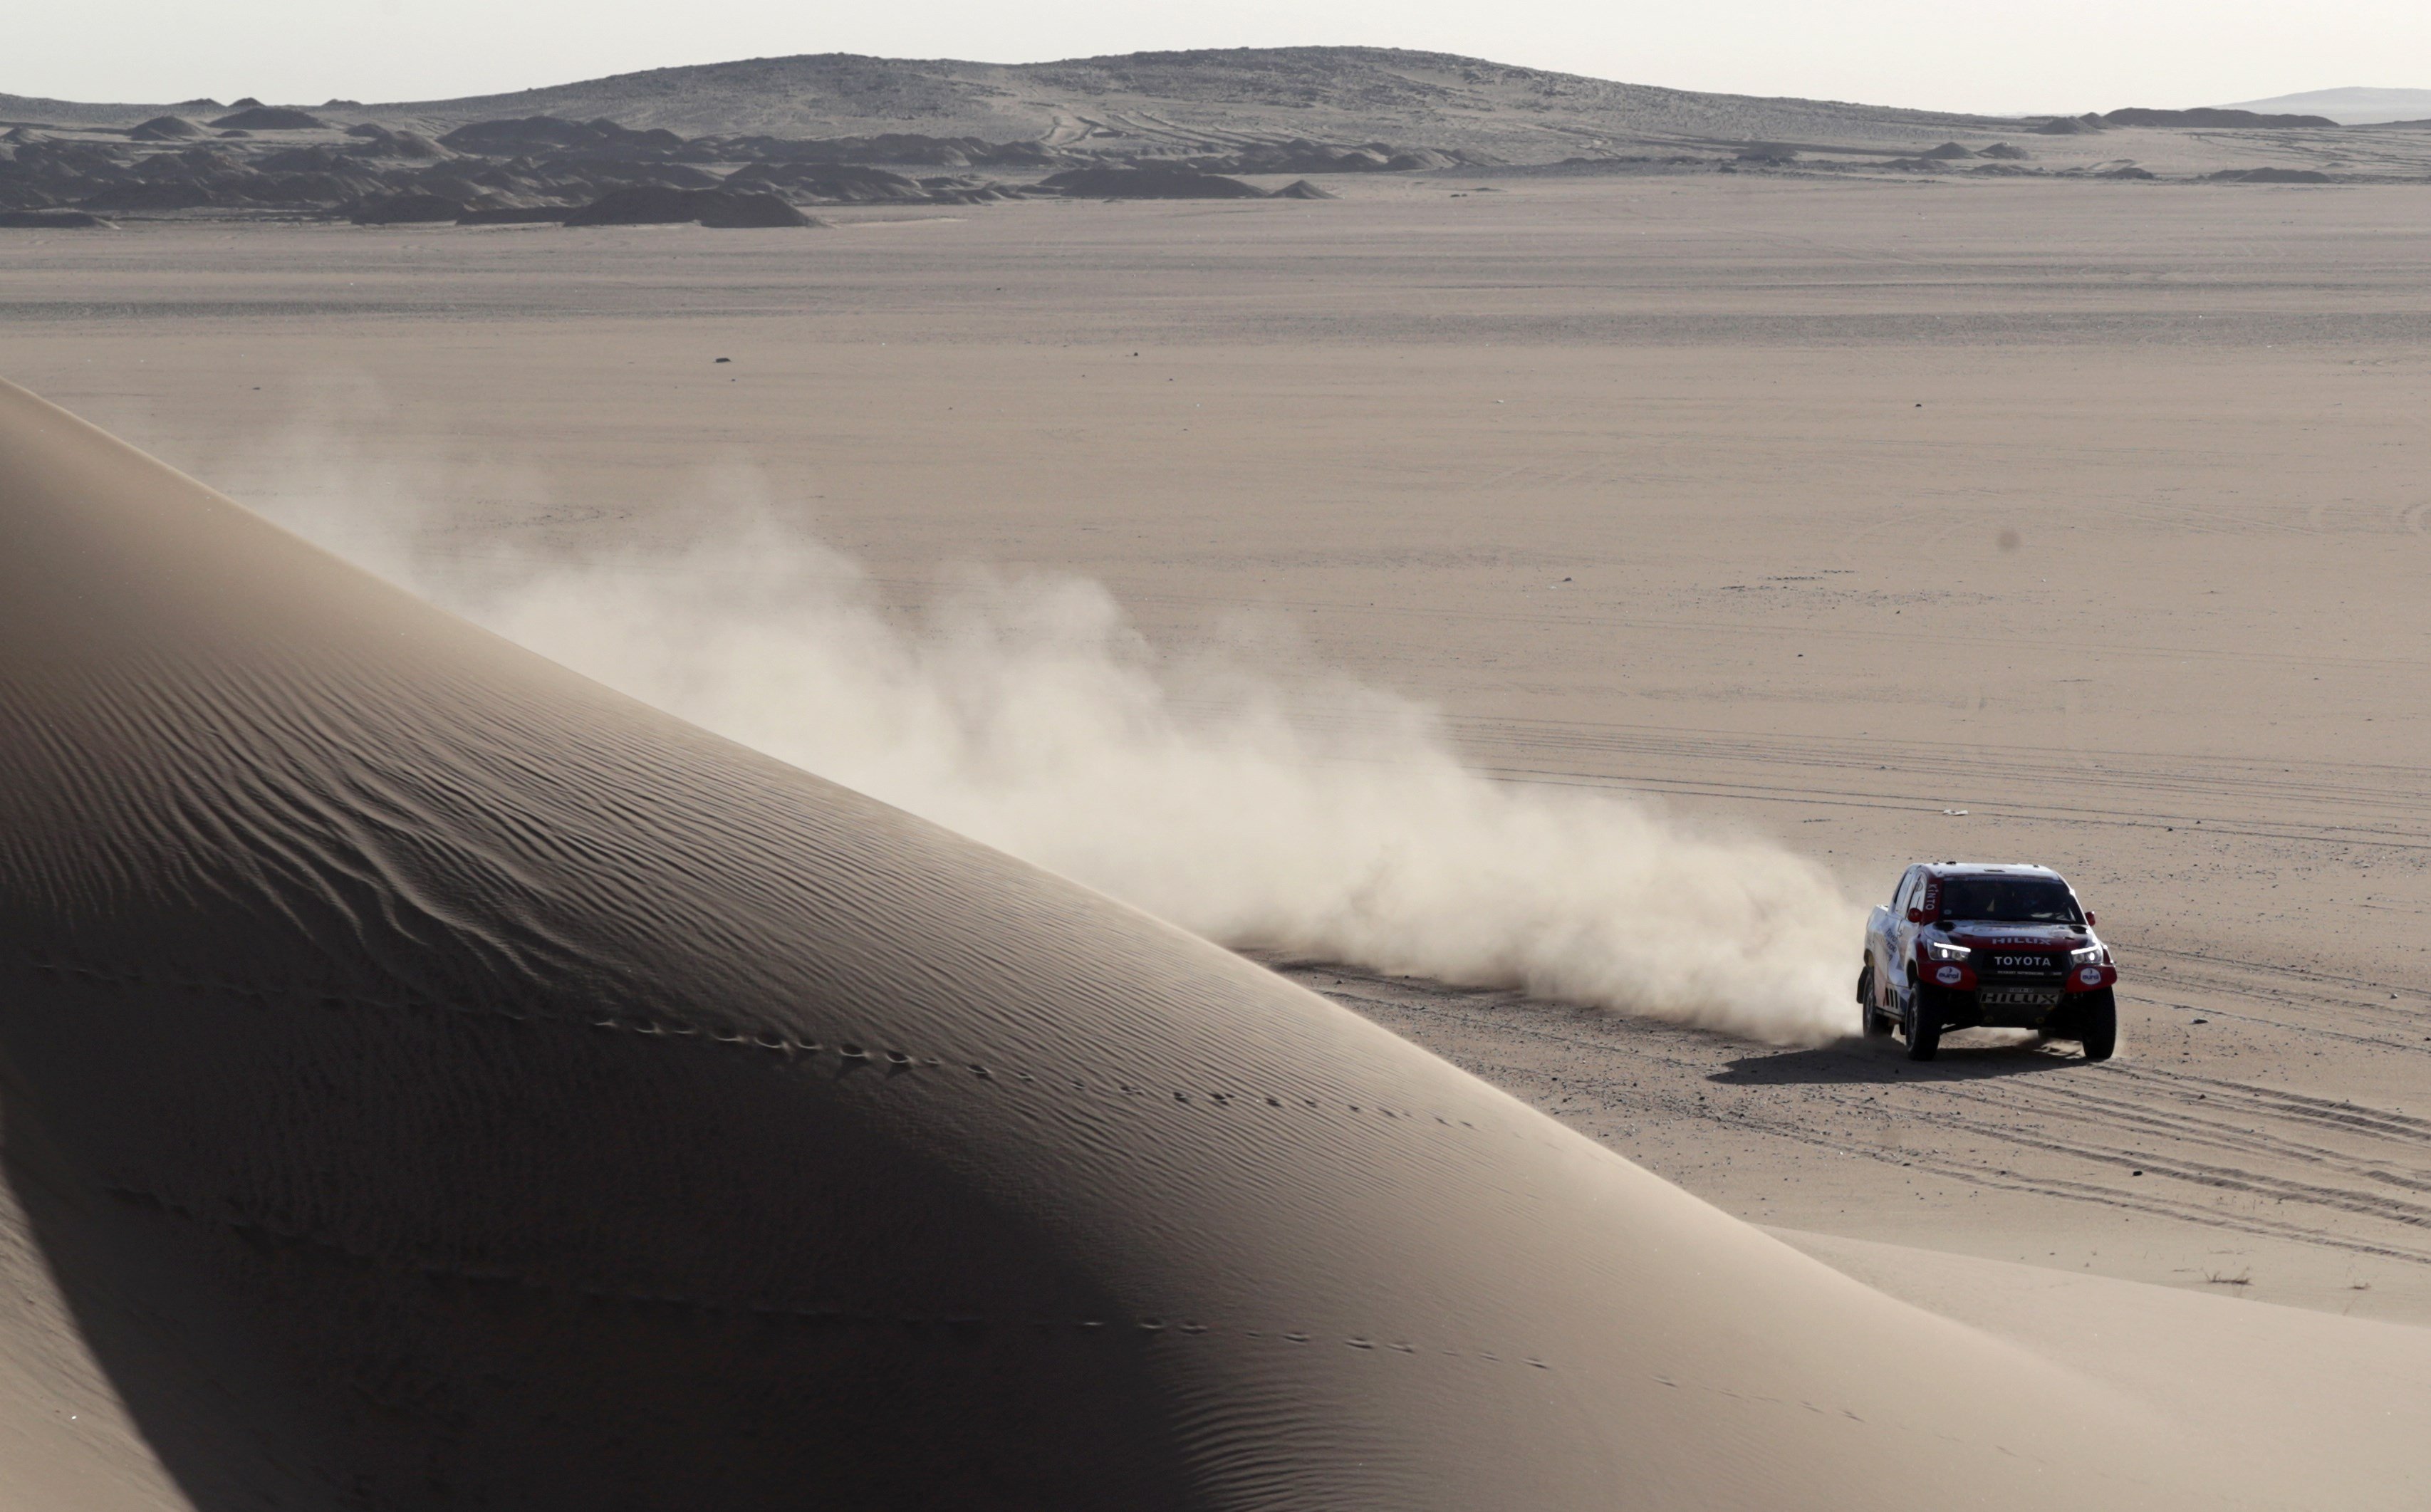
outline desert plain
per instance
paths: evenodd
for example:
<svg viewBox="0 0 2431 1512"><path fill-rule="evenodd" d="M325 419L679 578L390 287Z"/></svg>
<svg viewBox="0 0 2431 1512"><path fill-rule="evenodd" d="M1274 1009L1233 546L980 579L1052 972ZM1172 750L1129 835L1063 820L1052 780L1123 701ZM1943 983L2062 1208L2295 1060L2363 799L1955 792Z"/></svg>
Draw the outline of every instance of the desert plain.
<svg viewBox="0 0 2431 1512"><path fill-rule="evenodd" d="M2197 1351L2231 1413L2272 1421L2266 1359L2332 1374L2341 1348L2431 1403L2431 1189L2430 773L2431 565L2431 199L2420 186L1836 179L1542 169L1350 178L1333 199L839 209L816 230L134 223L111 232L12 232L0 247L0 348L10 378L271 514L388 512L431 563L679 549L713 526L697 501L733 480L863 564L884 602L909 615L958 563L1099 581L1151 644L1188 648L1247 613L1281 675L1335 672L1433 706L1464 763L1503 783L1609 791L1708 832L1752 836L1813 860L1862 905L1916 859L2030 859L2069 875L2120 956L2122 1050L2105 1066L2010 1035L1962 1035L1928 1066L1853 1036L1791 1046L1491 986L1456 986L1274 950L1258 959L1862 1282L2134 1390L2196 1367L2116 1321L2133 1318ZM2391 1438L2411 1429L2323 1405L2317 1432L2370 1459L2343 1504L2405 1504L2424 1484ZM1749 921L1718 916L1679 950L1729 950ZM2264 1504L2305 1504L2256 1463Z"/></svg>

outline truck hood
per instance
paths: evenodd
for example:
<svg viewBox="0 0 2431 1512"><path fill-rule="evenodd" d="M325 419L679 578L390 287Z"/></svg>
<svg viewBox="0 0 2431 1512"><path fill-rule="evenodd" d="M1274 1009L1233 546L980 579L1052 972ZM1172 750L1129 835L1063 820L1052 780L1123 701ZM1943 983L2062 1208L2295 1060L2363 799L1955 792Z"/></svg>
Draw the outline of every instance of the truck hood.
<svg viewBox="0 0 2431 1512"><path fill-rule="evenodd" d="M2018 948L2057 950L2077 949L2094 943L2090 932L2075 926L2054 925L1979 923L1957 923L1941 926L1941 932L1956 944L1973 948Z"/></svg>

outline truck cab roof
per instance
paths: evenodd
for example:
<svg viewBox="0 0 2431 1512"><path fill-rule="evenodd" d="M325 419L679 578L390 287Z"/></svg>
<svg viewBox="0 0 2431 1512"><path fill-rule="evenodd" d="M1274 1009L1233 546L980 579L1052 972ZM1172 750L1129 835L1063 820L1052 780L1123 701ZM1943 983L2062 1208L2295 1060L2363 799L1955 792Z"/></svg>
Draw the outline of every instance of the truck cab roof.
<svg viewBox="0 0 2431 1512"><path fill-rule="evenodd" d="M1922 863L1923 867L1937 877L1945 879L1974 876L1999 876L2028 877L2065 881L2054 868L2033 865L1948 861L1936 863Z"/></svg>

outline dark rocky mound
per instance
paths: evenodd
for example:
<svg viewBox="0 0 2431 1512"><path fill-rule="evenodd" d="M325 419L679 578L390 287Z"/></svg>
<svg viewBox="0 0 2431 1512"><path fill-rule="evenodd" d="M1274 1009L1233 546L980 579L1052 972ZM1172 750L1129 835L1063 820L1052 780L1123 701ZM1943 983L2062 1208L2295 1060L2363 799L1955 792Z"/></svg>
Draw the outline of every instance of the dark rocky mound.
<svg viewBox="0 0 2431 1512"><path fill-rule="evenodd" d="M565 217L567 227L653 225L694 223L715 228L741 228L803 227L818 224L772 193L735 193L722 190L691 190L647 185L616 190Z"/></svg>
<svg viewBox="0 0 2431 1512"><path fill-rule="evenodd" d="M916 180L930 202L954 204L980 204L1016 198L1019 190L971 177L931 176Z"/></svg>
<svg viewBox="0 0 2431 1512"><path fill-rule="evenodd" d="M761 135L702 137L687 144L685 156L696 160L851 163L885 163L901 165L959 167L973 166L1040 167L1069 160L1069 155L1036 142L995 143L973 137L942 138L913 133L882 133L875 135L817 139L788 139Z"/></svg>
<svg viewBox="0 0 2431 1512"><path fill-rule="evenodd" d="M467 207L461 203L440 195L421 193L406 193L370 199L359 204L348 216L355 225L377 226L411 224L452 224L467 213Z"/></svg>
<svg viewBox="0 0 2431 1512"><path fill-rule="evenodd" d="M0 147L0 208L21 210L74 205L108 211L311 211L384 225L400 216L440 222L478 210L533 210L553 220L625 189L717 193L729 187L698 158L675 153L679 139L665 132L629 132L611 122L575 123L541 116L456 134L459 141L488 142L502 153L457 152L415 133L367 122L314 137L265 131L258 140L232 126L233 141L100 142L25 131ZM850 164L777 164L730 189L736 194L776 192L774 203L703 201L711 225L797 226L788 204L811 192L830 200L964 203L1006 196L1003 189L970 178L922 185L894 173ZM701 219L692 209L677 212L679 219Z"/></svg>
<svg viewBox="0 0 2431 1512"><path fill-rule="evenodd" d="M149 119L128 131L130 141L161 142L200 138L205 129L193 122L175 115L165 115Z"/></svg>
<svg viewBox="0 0 2431 1512"><path fill-rule="evenodd" d="M1978 151L1977 156L1982 158L2009 160L2023 160L2031 156L2024 150L2003 142L1994 143Z"/></svg>
<svg viewBox="0 0 2431 1512"><path fill-rule="evenodd" d="M53 202L105 211L169 211L211 208L239 210L336 210L371 197L417 189L405 175L387 175L328 144L255 154L214 141L168 151L99 150L96 144L72 143L18 147L12 172L0 173L0 204L15 198L22 209ZM22 190L39 193L43 198L26 205Z"/></svg>
<svg viewBox="0 0 2431 1512"><path fill-rule="evenodd" d="M2094 133L2104 129L2103 118L2098 115L2089 114L2081 116L2054 118L2033 128L2036 134L2054 135L2074 135Z"/></svg>
<svg viewBox="0 0 2431 1512"><path fill-rule="evenodd" d="M1970 175L1996 176L2039 176L2042 170L2008 162L1985 162L1967 170Z"/></svg>
<svg viewBox="0 0 2431 1512"><path fill-rule="evenodd" d="M2224 127L2325 127L2339 125L2332 119L2318 115L2260 113L2247 110L2212 108L2168 109L2131 108L2108 111L2099 118L2108 126Z"/></svg>
<svg viewBox="0 0 2431 1512"><path fill-rule="evenodd" d="M1979 154L1955 142L1947 142L1920 155L1923 158L1947 160L1975 158Z"/></svg>
<svg viewBox="0 0 2431 1512"><path fill-rule="evenodd" d="M1075 169L1050 176L1041 181L1044 187L1073 197L1181 199L1220 199L1264 197L1261 191L1237 179L1184 168L1135 167Z"/></svg>
<svg viewBox="0 0 2431 1512"><path fill-rule="evenodd" d="M634 186L611 192L565 217L564 224L570 227L667 224L696 223L699 213L696 201L699 192L665 186Z"/></svg>
<svg viewBox="0 0 2431 1512"><path fill-rule="evenodd" d="M917 180L882 169L862 165L807 161L748 164L724 180L728 189L786 190L806 197L847 203L929 200L931 192Z"/></svg>
<svg viewBox="0 0 2431 1512"><path fill-rule="evenodd" d="M255 106L222 117L210 124L216 128L230 128L250 131L326 128L328 123L301 109Z"/></svg>
<svg viewBox="0 0 2431 1512"><path fill-rule="evenodd" d="M719 176L690 164L677 162L652 164L636 172L636 182L673 188L708 190L719 188L723 182Z"/></svg>
<svg viewBox="0 0 2431 1512"><path fill-rule="evenodd" d="M83 210L0 210L0 228L96 228L109 227L109 223L98 216Z"/></svg>
<svg viewBox="0 0 2431 1512"><path fill-rule="evenodd" d="M0 210L39 210L80 200L124 176L124 149L98 143L57 141L27 132L13 135L0 151Z"/></svg>
<svg viewBox="0 0 2431 1512"><path fill-rule="evenodd" d="M2229 182L2297 184L2329 183L2334 181L2330 175L2319 171L2272 167L2258 167L2245 170L2225 170L2206 176L2209 181Z"/></svg>
<svg viewBox="0 0 2431 1512"><path fill-rule="evenodd" d="M2157 176L2151 171L2133 165L2126 165L2096 172L2092 176L2107 179L2123 180L2154 180Z"/></svg>
<svg viewBox="0 0 2431 1512"><path fill-rule="evenodd" d="M1880 164L1881 168L1887 171L1905 173L1939 174L1950 171L1946 161L1933 157L1906 157L1887 160Z"/></svg>
<svg viewBox="0 0 2431 1512"><path fill-rule="evenodd" d="M1039 167L1068 160L1066 155L1039 142L993 143L974 138L942 139L909 133L880 133L870 137L837 139L811 143L864 161L890 162L924 166L968 166Z"/></svg>
<svg viewBox="0 0 2431 1512"><path fill-rule="evenodd" d="M1255 143L1223 154L1201 154L1168 162L1138 162L1141 167L1181 167L1214 174L1317 174L1427 171L1457 166L1473 166L1494 161L1490 157L1428 148L1404 148L1376 142L1348 148L1297 138L1291 142Z"/></svg>
<svg viewBox="0 0 2431 1512"><path fill-rule="evenodd" d="M458 218L457 225L470 226L562 223L573 211L563 207L485 207L470 210Z"/></svg>
<svg viewBox="0 0 2431 1512"><path fill-rule="evenodd" d="M347 136L363 140L367 146L360 150L375 156L417 160L435 160L449 157L448 151L426 136L411 131L394 131L376 124L365 123L347 128Z"/></svg>
<svg viewBox="0 0 2431 1512"><path fill-rule="evenodd" d="M578 122L545 116L472 123L441 136L440 144L452 150L494 156L514 156L559 152L591 152L627 155L673 152L684 146L683 139L667 130L635 131L605 119Z"/></svg>
<svg viewBox="0 0 2431 1512"><path fill-rule="evenodd" d="M127 211L155 211L199 209L222 202L207 184L189 178L125 182L104 190L81 201L82 208L91 210Z"/></svg>
<svg viewBox="0 0 2431 1512"><path fill-rule="evenodd" d="M1338 195L1304 178L1274 191L1270 197L1302 200L1325 200L1337 199Z"/></svg>
<svg viewBox="0 0 2431 1512"><path fill-rule="evenodd" d="M246 139L251 137L254 133L242 128L232 128L220 131L216 134L223 139Z"/></svg>
<svg viewBox="0 0 2431 1512"><path fill-rule="evenodd" d="M360 158L347 148L326 144L313 144L273 151L238 161L229 160L219 165L229 167L248 167L258 172L276 174L340 172L361 165Z"/></svg>
<svg viewBox="0 0 2431 1512"><path fill-rule="evenodd" d="M710 228L759 228L799 227L823 225L772 193L717 191L696 192L699 224Z"/></svg>
<svg viewBox="0 0 2431 1512"><path fill-rule="evenodd" d="M1799 149L1784 143L1756 143L1748 145L1737 153L1735 160L1743 162L1767 163L1787 163L1799 160L1801 155Z"/></svg>

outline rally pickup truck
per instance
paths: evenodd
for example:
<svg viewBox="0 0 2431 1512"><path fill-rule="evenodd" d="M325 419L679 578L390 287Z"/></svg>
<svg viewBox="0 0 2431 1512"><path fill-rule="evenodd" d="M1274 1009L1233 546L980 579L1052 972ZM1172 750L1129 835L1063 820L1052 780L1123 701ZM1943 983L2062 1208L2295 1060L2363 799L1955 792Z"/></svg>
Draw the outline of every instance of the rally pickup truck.
<svg viewBox="0 0 2431 1512"><path fill-rule="evenodd" d="M2107 1060L2117 1044L2116 967L2071 888L2054 870L2032 865L1939 863L1910 865L1887 904L1873 907L1868 923L1865 962L1855 989L1866 1035L1902 1034L1910 1060L1933 1060L1945 1030L1973 1027L2016 1027L2079 1043L2087 1061Z"/></svg>

